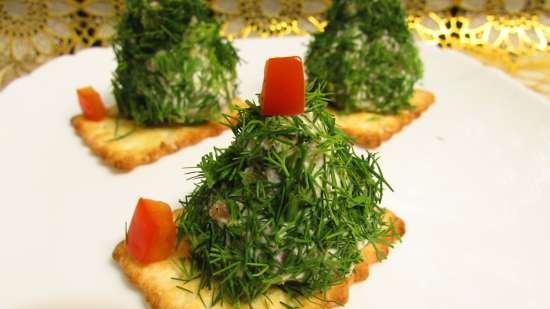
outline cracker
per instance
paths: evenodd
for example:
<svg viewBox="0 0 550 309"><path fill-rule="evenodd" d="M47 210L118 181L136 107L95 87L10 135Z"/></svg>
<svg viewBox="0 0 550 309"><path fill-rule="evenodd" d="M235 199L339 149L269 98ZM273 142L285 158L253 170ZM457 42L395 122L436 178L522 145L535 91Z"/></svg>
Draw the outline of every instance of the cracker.
<svg viewBox="0 0 550 309"><path fill-rule="evenodd" d="M199 279L194 280L187 283L180 282L173 279L181 276L175 260L189 255L187 247L180 248L179 252L169 259L144 266L136 262L127 254L123 241L114 248L113 258L120 266L130 282L142 292L146 300L153 309L201 309L205 308L202 301L209 306L213 297L211 291L204 289L200 291L201 298L197 295L199 284ZM281 290L276 288L270 289L267 293L268 297L258 296L251 305L240 305L244 309L250 308L261 309L288 309L281 303L284 303L304 309L325 309L345 304L348 300L349 288L353 282L363 281L368 277L370 265L378 262L380 258L385 258L389 251L388 246L381 244L374 245L369 243L362 251L363 261L356 266L352 274L339 285L331 287L326 294L319 295L320 300L303 300L300 306ZM395 232L388 241L393 242L399 239L405 232L405 223L391 212L386 210L385 220L394 224ZM234 309L230 304L219 304L207 308L220 309ZM178 288L178 284L182 287L190 291Z"/></svg>
<svg viewBox="0 0 550 309"><path fill-rule="evenodd" d="M117 119L116 115L107 117L101 121L92 121L85 119L81 114L72 118L71 122L77 133L96 155L102 158L106 164L117 169L128 171L140 165L154 162L163 156L174 152L182 148L198 143L206 138L220 135L227 127L219 123L210 122L205 124L193 126L151 127L138 126L132 121L124 119ZM234 104L243 105L239 99L235 99Z"/></svg>
<svg viewBox="0 0 550 309"><path fill-rule="evenodd" d="M420 90L416 90L410 100L413 109L409 111L403 111L396 115L384 115L366 112L362 112L347 114L339 114L335 113L336 122L339 127L354 140L355 144L368 148L378 147L381 143L391 138L394 134L398 132L405 126L418 117L434 103L435 99L434 95L428 91Z"/></svg>

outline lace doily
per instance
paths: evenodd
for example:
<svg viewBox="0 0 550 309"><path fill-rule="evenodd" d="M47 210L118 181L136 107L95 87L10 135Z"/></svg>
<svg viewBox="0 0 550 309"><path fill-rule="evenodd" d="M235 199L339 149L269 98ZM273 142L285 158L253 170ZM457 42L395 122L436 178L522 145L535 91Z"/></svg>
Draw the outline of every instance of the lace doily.
<svg viewBox="0 0 550 309"><path fill-rule="evenodd" d="M408 21L414 33L421 39L441 46L462 50L491 65L501 68L534 89L550 97L550 1L544 0L401 0L410 13ZM108 45L113 34L117 13L123 10L124 0L0 0L0 88L15 78L29 72L47 60L58 55L70 53L85 47ZM223 33L231 38L254 35L265 36L296 34L300 35L322 30L325 25L322 14L330 4L330 0L208 0L212 7L224 24Z"/></svg>

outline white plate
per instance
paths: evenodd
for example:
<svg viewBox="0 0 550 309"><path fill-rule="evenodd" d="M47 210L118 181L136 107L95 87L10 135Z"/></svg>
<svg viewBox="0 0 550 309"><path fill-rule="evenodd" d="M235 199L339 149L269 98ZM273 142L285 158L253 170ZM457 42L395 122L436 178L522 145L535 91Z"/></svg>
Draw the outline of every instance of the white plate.
<svg viewBox="0 0 550 309"><path fill-rule="evenodd" d="M435 92L438 100L423 116L380 148L384 172L396 191L387 193L384 203L406 220L408 230L403 242L392 251L388 260L374 267L368 280L353 287L348 308L550 308L548 279L550 275L550 103L501 73L460 54L422 45L421 52L425 65L425 77L422 86ZM174 204L194 187L182 167L196 166L201 156L216 146L227 146L232 138L229 132L129 173L115 173L102 164L78 138L69 123L70 117L79 112L75 91L78 86L93 85L111 104L110 85L111 73L115 65L110 49L90 49L73 56L59 57L27 76L16 81L0 93L0 308L84 308L144 308L141 295L129 286L110 257L112 249L123 236L125 222L129 220L138 197L143 196L167 201ZM235 42L244 60L239 69L242 97L251 98L260 90L264 60L271 56L303 54L306 38L254 39Z"/></svg>

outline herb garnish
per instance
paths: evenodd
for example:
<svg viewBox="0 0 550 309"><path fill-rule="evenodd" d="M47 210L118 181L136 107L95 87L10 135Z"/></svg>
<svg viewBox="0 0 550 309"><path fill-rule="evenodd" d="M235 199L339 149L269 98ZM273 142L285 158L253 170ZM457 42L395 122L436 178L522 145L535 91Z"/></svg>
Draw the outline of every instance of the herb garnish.
<svg viewBox="0 0 550 309"><path fill-rule="evenodd" d="M238 61L237 53L231 44L220 36L220 26L204 1L188 0L166 0L162 1L126 0L126 12L121 17L113 44L118 64L114 74L113 85L119 112L123 117L129 118L142 125L196 124L218 117L234 96L236 87L236 65Z"/></svg>
<svg viewBox="0 0 550 309"><path fill-rule="evenodd" d="M382 221L384 210L379 207L386 182L377 163L377 155L370 153L365 157L355 155L348 138L335 126L334 118L326 111L326 96L320 89L309 87L306 97L306 109L304 115L288 117L265 117L261 115L259 107L249 101L248 108L240 109L231 128L236 137L228 148L204 156L195 177L201 180L199 186L181 202L184 211L177 221L179 241L184 237L191 243L192 265L201 275L200 287L213 289L213 303L226 301L238 307L241 302L249 303L257 296L264 295L271 286L278 286L298 302L298 297L313 297L315 293L327 291L330 287L341 282L361 259L360 250L365 241L380 242L391 233L392 227Z"/></svg>
<svg viewBox="0 0 550 309"><path fill-rule="evenodd" d="M422 77L422 64L405 20L405 13L399 0L334 0L327 17L328 25L323 32L315 34L309 47L305 62L306 69L309 79L327 82L327 89L332 95L330 103L341 112L348 113L359 111L368 111L388 114L392 114L411 107L408 99L412 95L416 81Z"/></svg>

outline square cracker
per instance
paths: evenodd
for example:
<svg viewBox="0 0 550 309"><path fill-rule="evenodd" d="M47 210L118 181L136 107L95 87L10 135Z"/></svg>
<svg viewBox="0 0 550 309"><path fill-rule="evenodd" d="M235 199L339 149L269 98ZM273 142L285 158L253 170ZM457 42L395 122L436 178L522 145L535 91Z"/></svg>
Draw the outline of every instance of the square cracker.
<svg viewBox="0 0 550 309"><path fill-rule="evenodd" d="M128 254L123 241L114 248L113 258L119 265L131 283L137 287L143 294L146 300L153 309L201 309L205 308L220 309L234 309L227 303L208 307L212 300L212 292L206 289L200 291L200 298L198 295L199 279L185 283L173 279L182 277L175 259L189 257L189 250L184 244L173 257L162 261L146 265L142 265L133 260ZM339 285L331 287L327 292L319 295L319 299L303 300L299 303L292 299L281 290L277 288L270 289L267 293L268 297L258 296L251 305L247 304L240 305L242 309L287 309L282 303L294 306L303 309L323 309L335 307L346 303L349 295L349 288L353 282L363 281L368 277L370 265L376 263L387 256L389 249L387 245L379 243L375 245L369 243L362 251L363 260L355 266L353 273ZM386 210L385 218L386 222L392 222L395 228L392 236L388 239L388 243L399 240L405 232L405 223L390 211Z"/></svg>
<svg viewBox="0 0 550 309"><path fill-rule="evenodd" d="M434 103L435 99L434 95L428 91L420 90L416 90L410 100L413 109L409 111L402 111L396 115L384 115L366 112L360 112L348 114L339 114L335 113L335 117L337 126L353 139L355 144L368 148L373 148L377 147L383 142L391 138L394 134L398 132L405 126L418 117Z"/></svg>
<svg viewBox="0 0 550 309"><path fill-rule="evenodd" d="M205 124L193 126L147 127L138 126L132 121L124 119L117 119L116 115L111 115L100 121L92 121L85 119L81 114L72 118L71 122L77 133L96 155L102 158L106 164L120 170L128 171L140 165L154 162L163 156L175 152L180 149L198 143L206 138L219 135L228 128L220 123L209 122ZM239 105L243 104L239 99L235 99L233 103Z"/></svg>

